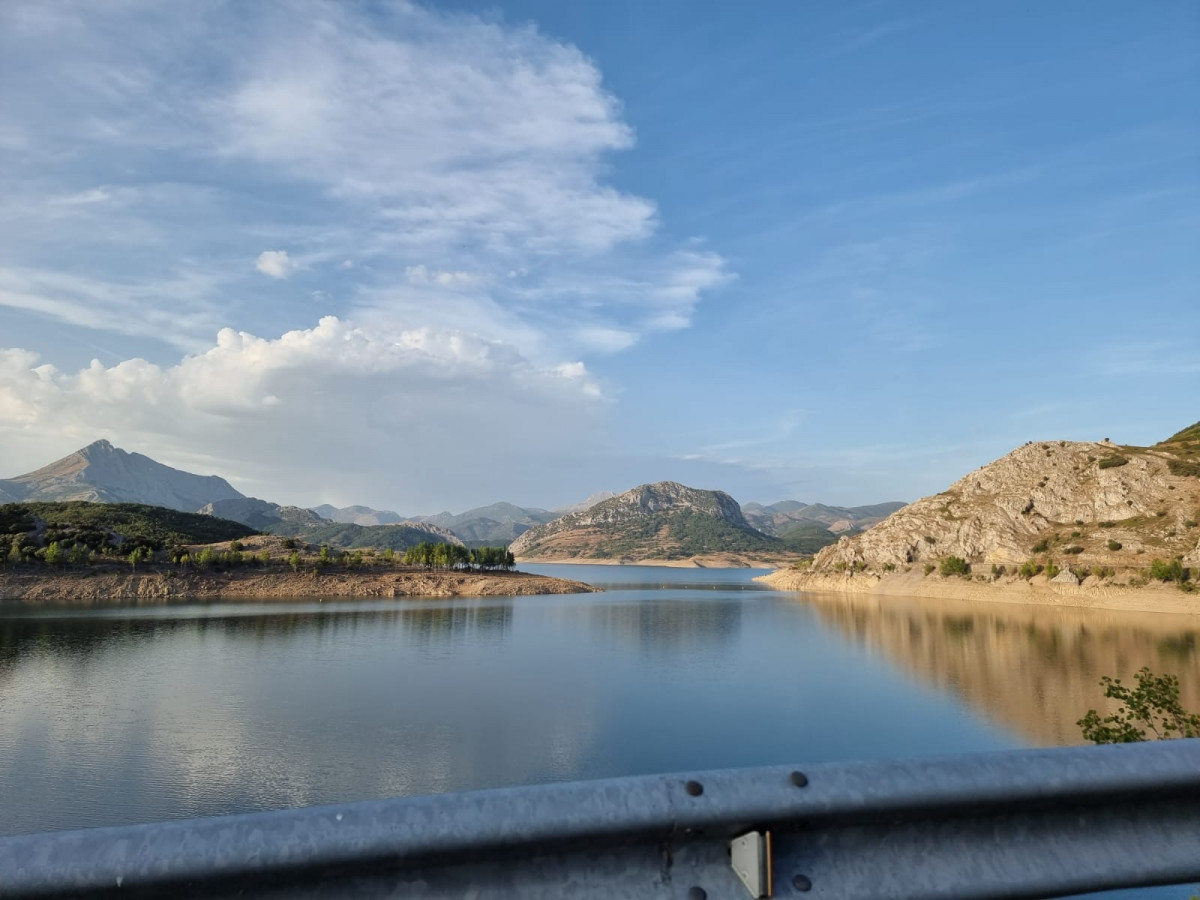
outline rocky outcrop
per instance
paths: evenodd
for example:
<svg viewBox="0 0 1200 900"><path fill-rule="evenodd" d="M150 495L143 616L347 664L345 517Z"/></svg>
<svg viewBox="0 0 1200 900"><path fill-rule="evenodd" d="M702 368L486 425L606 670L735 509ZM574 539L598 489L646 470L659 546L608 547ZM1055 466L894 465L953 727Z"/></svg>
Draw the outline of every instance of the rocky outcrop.
<svg viewBox="0 0 1200 900"><path fill-rule="evenodd" d="M129 502L192 512L209 503L244 497L221 477L196 475L169 467L141 454L127 452L102 439L36 471L0 482L0 502L31 501L84 501L108 503Z"/></svg>
<svg viewBox="0 0 1200 900"><path fill-rule="evenodd" d="M657 558L678 559L707 553L781 549L778 541L749 527L736 501L725 492L697 489L673 482L659 482L638 487L579 512L571 513L523 533L509 547L517 557L547 559L594 558L619 558L634 561Z"/></svg>
<svg viewBox="0 0 1200 900"><path fill-rule="evenodd" d="M1191 473L1198 464L1196 445L1166 443L1147 448L1114 445L1108 442L1054 442L1030 443L960 479L942 493L912 503L861 535L845 538L816 554L809 572L818 575L843 572L888 573L935 564L954 555L973 565L1016 567L1029 559L1066 568L1110 567L1118 571L1146 567L1152 557L1182 557L1185 563L1200 562L1200 532L1195 521L1200 515L1200 479Z"/></svg>

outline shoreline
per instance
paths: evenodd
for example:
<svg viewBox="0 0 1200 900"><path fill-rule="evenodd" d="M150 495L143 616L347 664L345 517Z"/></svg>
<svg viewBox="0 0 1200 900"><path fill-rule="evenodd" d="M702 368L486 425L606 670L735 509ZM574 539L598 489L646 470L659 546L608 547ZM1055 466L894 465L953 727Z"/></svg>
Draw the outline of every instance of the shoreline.
<svg viewBox="0 0 1200 900"><path fill-rule="evenodd" d="M0 610L24 606L91 606L197 600L257 601L267 599L376 598L380 599L515 596L599 592L598 588L577 581L519 572L410 571L301 573L242 570L214 572L85 572L48 574L0 573Z"/></svg>
<svg viewBox="0 0 1200 900"><path fill-rule="evenodd" d="M1051 607L1200 616L1200 593L1184 593L1172 585L1152 585L1132 587L1085 583L1078 586L1049 583L1045 576L1037 576L1031 580L1009 577L997 582L984 583L937 575L923 576L916 572L882 576L864 573L839 574L835 575L781 569L754 579L782 591L811 592L992 602Z"/></svg>
<svg viewBox="0 0 1200 900"><path fill-rule="evenodd" d="M765 560L733 554L706 554L704 555L674 560L626 560L607 558L579 558L559 559L528 557L519 557L516 562L540 565L584 565L607 566L684 568L752 568L777 569L780 564L780 560Z"/></svg>

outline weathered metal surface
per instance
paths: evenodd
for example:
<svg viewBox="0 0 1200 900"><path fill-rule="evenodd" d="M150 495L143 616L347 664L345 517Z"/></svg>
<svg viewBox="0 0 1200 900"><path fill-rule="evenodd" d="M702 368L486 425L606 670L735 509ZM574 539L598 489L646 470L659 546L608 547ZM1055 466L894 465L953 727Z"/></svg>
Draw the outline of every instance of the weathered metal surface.
<svg viewBox="0 0 1200 900"><path fill-rule="evenodd" d="M730 864L730 840L753 829L772 831L775 896L835 898L1034 898L1091 890L1200 880L1200 740L1134 745L1026 751L951 758L721 771L527 787L0 839L0 897L67 896L411 897L464 898L511 897L743 898L747 893Z"/></svg>

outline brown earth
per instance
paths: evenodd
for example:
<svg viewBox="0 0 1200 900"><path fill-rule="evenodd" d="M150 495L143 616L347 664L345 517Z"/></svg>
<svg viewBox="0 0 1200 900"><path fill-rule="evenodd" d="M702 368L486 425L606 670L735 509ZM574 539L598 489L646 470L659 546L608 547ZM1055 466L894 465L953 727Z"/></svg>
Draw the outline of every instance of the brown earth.
<svg viewBox="0 0 1200 900"><path fill-rule="evenodd" d="M59 605L154 604L191 599L206 600L316 599L340 597L374 598L507 596L593 592L597 589L580 582L516 572L433 572L413 569L365 570L320 573L245 569L221 572L199 572L157 571L131 572L87 570L54 574L22 572L0 574L0 605Z"/></svg>
<svg viewBox="0 0 1200 900"><path fill-rule="evenodd" d="M867 572L832 574L794 569L782 569L755 579L782 590L979 601L1031 604L1062 607L1200 615L1200 593L1185 593L1172 585L1154 583L1143 586L1132 586L1109 583L1090 576L1079 585L1051 583L1043 574L1028 580L1017 577L1003 577L995 581L974 581L955 576L923 575L917 571L880 575Z"/></svg>

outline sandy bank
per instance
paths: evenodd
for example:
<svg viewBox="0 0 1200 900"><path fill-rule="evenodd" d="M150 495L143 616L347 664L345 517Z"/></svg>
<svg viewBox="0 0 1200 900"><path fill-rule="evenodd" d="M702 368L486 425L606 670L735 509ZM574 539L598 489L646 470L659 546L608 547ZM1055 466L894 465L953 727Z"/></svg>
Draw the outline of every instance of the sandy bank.
<svg viewBox="0 0 1200 900"><path fill-rule="evenodd" d="M246 570L219 572L96 572L49 574L19 572L0 574L0 605L100 605L116 603L150 603L177 600L246 600L350 597L367 598L507 596L593 592L597 589L581 582L517 572L455 572L389 571L329 572L322 574Z"/></svg>
<svg viewBox="0 0 1200 900"><path fill-rule="evenodd" d="M781 569L755 579L781 590L846 593L1029 604L1046 606L1200 615L1200 593L1184 593L1172 585L1154 584L1143 587L1127 587L1098 584L1091 577L1080 586L1052 584L1042 575L1029 581L1012 577L986 583L936 575L924 576L917 572L881 576L863 573L845 574L812 574L789 569Z"/></svg>
<svg viewBox="0 0 1200 900"><path fill-rule="evenodd" d="M761 559L735 554L708 554L689 558L673 560L651 559L636 560L603 558L546 558L522 557L518 559L518 563L577 565L664 567L681 568L773 568L781 564L781 559Z"/></svg>

